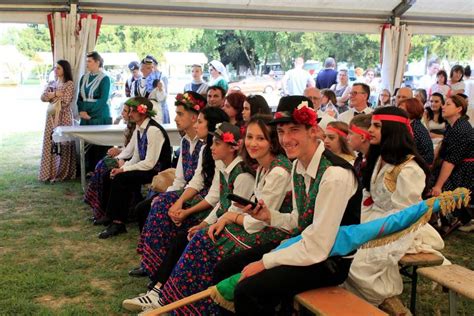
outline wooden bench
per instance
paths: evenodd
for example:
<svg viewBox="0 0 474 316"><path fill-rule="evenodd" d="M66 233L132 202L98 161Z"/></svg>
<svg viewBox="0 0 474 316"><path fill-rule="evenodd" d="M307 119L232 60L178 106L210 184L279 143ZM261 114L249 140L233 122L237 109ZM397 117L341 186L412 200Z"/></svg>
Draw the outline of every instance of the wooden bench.
<svg viewBox="0 0 474 316"><path fill-rule="evenodd" d="M350 316L354 315L375 316L388 315L374 306L348 291L339 287L328 287L307 291L296 295L294 299L296 309L300 310L301 305L305 308L316 315L327 316Z"/></svg>
<svg viewBox="0 0 474 316"><path fill-rule="evenodd" d="M454 264L452 265L448 265L432 267L427 267L418 269L418 274L438 283L449 290L449 310L451 316L456 315L457 303L457 297L460 295L472 300L474 300L474 271L458 265Z"/></svg>
<svg viewBox="0 0 474 316"><path fill-rule="evenodd" d="M444 259L437 255L429 253L418 253L416 254L407 254L403 256L399 262L400 268L400 273L410 279L411 287L410 302L409 307L412 314L415 315L416 311L417 278L418 280L417 271L418 267L424 267L437 266L441 265Z"/></svg>

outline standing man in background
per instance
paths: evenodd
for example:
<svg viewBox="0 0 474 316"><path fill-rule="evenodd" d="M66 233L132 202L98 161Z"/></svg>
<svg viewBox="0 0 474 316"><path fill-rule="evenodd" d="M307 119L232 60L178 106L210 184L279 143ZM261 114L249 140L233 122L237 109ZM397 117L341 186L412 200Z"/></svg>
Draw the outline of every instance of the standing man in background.
<svg viewBox="0 0 474 316"><path fill-rule="evenodd" d="M316 87L319 89L327 89L331 87L332 85L337 83L337 71L335 70L336 66L335 58L329 57L325 60L324 65L324 69L320 71L317 77L316 82Z"/></svg>
<svg viewBox="0 0 474 316"><path fill-rule="evenodd" d="M311 76L307 71L303 69L304 63L304 59L300 57L295 59L294 68L288 71L285 75L282 80L283 88L284 92L288 95L303 95L304 91L307 87L314 87L315 85L314 79Z"/></svg>

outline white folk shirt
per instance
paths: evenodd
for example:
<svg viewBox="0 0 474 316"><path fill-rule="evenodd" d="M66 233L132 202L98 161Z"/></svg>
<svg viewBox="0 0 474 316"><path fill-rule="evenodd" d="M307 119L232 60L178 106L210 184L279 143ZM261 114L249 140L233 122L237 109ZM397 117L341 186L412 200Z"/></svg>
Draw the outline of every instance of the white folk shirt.
<svg viewBox="0 0 474 316"><path fill-rule="evenodd" d="M358 249L351 266L348 278L344 286L373 304L379 305L385 298L401 294L403 290L403 282L399 273L398 262L413 244L415 237L417 237L416 247L430 252L434 252L433 248L444 247L443 241L439 235L428 223L415 233L408 235L388 245L369 249ZM393 193L388 190L384 182L385 174L393 169L394 165L386 164L380 169L381 161L379 157L371 178L371 186L370 193L364 192L364 200L370 195L374 203L368 207L362 207L361 218L362 223L390 215L421 201L421 195L425 185L425 173L414 160L407 163L402 169L397 178L395 191Z"/></svg>
<svg viewBox="0 0 474 316"><path fill-rule="evenodd" d="M216 165L215 172L212 184L208 194L206 195L205 199L210 205L214 206L214 208L204 221L210 225L215 223L218 219L217 212L220 206L219 199L221 193L220 190L220 173L223 173L226 180L228 182L231 171L243 160L240 156L238 156L226 167L224 163L220 160L216 161ZM233 193L247 199L250 199L253 193L253 186L255 179L251 174L244 172L237 176L234 182L234 186ZM237 207L232 204L227 211L242 212Z"/></svg>
<svg viewBox="0 0 474 316"><path fill-rule="evenodd" d="M327 259L332 248L342 219L349 200L355 193L357 189L357 181L352 171L341 167L331 166L326 169L320 181L318 194L315 200L313 222L302 233L302 239L286 248L268 253L263 256L263 263L266 269L282 265L301 266L306 266L321 262ZM311 179L315 178L317 173L321 157L324 147L321 141L318 141L318 146L307 169L305 169L297 159L294 163L296 167L293 172L303 175L307 192L309 191ZM295 198L293 190L293 210L290 214L280 213L271 209L271 225L285 229L289 231L297 227L298 221L298 212Z"/></svg>
<svg viewBox="0 0 474 316"><path fill-rule="evenodd" d="M164 136L160 129L152 125L151 124L147 131L147 150L146 155L144 160L140 160L138 148L138 142L135 140L134 152L132 158L128 161L125 162L122 168L125 172L130 171L147 171L153 169L157 163L165 140ZM138 131L143 135L150 119L146 118L141 125L136 127L135 131L132 137L136 138Z"/></svg>
<svg viewBox="0 0 474 316"><path fill-rule="evenodd" d="M260 166L257 170L256 179L259 179L258 184L255 180L254 189L254 194L257 200L263 200L265 204L269 209L278 211L281 207L287 192L291 190L291 176L289 172L280 166L275 167L269 171ZM268 226L265 222L258 220L247 214L245 214L243 220L243 226L246 232L250 234L258 232Z"/></svg>

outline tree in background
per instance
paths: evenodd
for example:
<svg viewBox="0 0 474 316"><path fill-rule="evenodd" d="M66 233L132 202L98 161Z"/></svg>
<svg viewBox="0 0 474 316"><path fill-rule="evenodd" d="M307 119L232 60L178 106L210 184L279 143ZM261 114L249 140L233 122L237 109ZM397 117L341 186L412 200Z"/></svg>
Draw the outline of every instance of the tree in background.
<svg viewBox="0 0 474 316"><path fill-rule="evenodd" d="M210 60L219 59L225 64L230 64L238 71L240 66L248 67L254 75L258 64L279 61L285 71L292 68L294 58L298 56L323 62L327 56L334 56L338 62L345 62L362 68L375 67L379 64L380 35L331 33L253 31L233 30L200 30L196 29L103 25L100 34L96 48L100 52L135 52L141 57L150 54L161 60L165 51L204 52ZM415 35L412 39L409 61L422 60L427 52L427 56L435 56L462 63L474 59L474 36L445 36ZM31 58L39 51L50 51L50 42L48 28L44 25L29 24L26 28L20 29L11 28L0 38L0 44L14 45L25 55ZM274 55L279 60L274 60Z"/></svg>

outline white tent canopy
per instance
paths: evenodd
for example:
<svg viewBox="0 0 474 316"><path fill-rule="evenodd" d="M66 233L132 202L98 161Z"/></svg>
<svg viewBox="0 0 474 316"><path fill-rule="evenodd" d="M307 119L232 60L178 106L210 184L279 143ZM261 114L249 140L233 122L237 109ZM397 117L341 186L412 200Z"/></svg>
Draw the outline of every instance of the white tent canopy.
<svg viewBox="0 0 474 316"><path fill-rule="evenodd" d="M194 0L183 1L171 0L156 1L152 0L60 0L40 1L25 0L19 4L16 0L0 0L0 22L29 22L46 23L45 12L57 11L67 11L70 3L77 3L79 12L97 13L103 16L105 24L151 25L167 27L182 27L224 29L241 29L287 31L312 31L335 32L380 33L380 26L394 16L393 10L400 4L413 4L400 18L400 24L409 24L414 34L459 34L472 35L474 28L474 0L363 0L359 1L345 0L211 0L204 1ZM17 12L22 14L11 14Z"/></svg>

